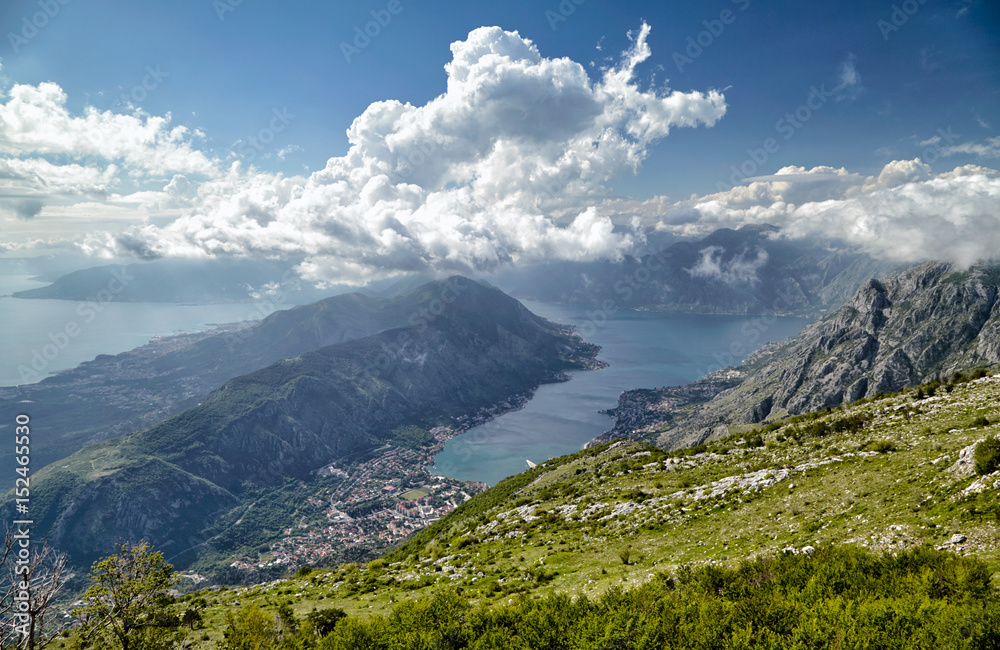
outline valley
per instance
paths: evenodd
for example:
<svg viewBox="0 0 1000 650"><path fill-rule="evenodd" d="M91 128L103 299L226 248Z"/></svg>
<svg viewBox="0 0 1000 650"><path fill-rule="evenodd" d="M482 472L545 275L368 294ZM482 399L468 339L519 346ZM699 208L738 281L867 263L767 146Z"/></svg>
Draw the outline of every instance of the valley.
<svg viewBox="0 0 1000 650"><path fill-rule="evenodd" d="M206 600L221 613L248 602L271 607L275 588L287 593L290 573L311 574L288 604L300 611L322 599L357 617L385 613L447 587L476 607L511 606L514 597L553 598L565 593L602 599L617 588L641 589L660 575L782 555L828 553L846 544L876 554L917 552L924 547L974 555L992 568L1000 565L999 506L993 492L1000 473L977 474L972 457L1000 420L1000 377L993 354L996 290L992 266L960 272L933 263L862 286L849 303L811 324L770 314L756 318L621 311L606 315L598 326L587 308L528 303L566 326L541 317L495 288L459 277L428 284L389 299L349 294L275 314L260 323L162 339L130 353L98 360L38 385L38 396L63 391L84 404L152 381L162 399L185 387L193 404L156 424L97 442L50 464L35 476L31 516L80 569L114 542L107 531L152 541L181 572L180 593L232 588L235 601ZM602 417L609 431L583 438L565 455L547 458L513 448L506 453L537 460L526 471L487 482L439 470L449 446L461 441L468 453L485 453L462 440L476 431L502 431L509 418L562 417L550 400L531 397L556 386L567 408L600 403L647 377L697 378L704 367L710 372L694 382L624 391ZM190 387L278 356L282 358L200 395ZM546 444L544 418L522 427ZM787 390L792 372L806 388ZM648 335L616 339L631 328ZM589 402L564 400L574 390ZM77 573L68 588L83 588Z"/></svg>
<svg viewBox="0 0 1000 650"><path fill-rule="evenodd" d="M226 626L225 616L235 608L259 607L267 611L284 602L303 620L314 609L340 608L359 622L427 605L432 598L458 594L467 605L495 610L572 595L574 602L604 602L615 594L638 593L669 578L681 584L691 572L745 570L761 563L774 569L794 556L809 564L858 549L881 557L928 557L931 548L955 558L977 558L994 577L1000 570L1000 506L994 485L1000 482L1000 469L980 475L974 463L976 445L1000 432L1000 375L982 371L953 376L936 387L923 386L757 427L700 446L669 452L635 441L613 441L543 463L472 498L377 561L323 568L272 583L191 593L177 602L179 610L199 599L205 603L203 647L211 647Z"/></svg>
<svg viewBox="0 0 1000 650"><path fill-rule="evenodd" d="M8 50L0 55L0 359L0 508L7 525L0 570L0 650L1000 650L1000 132L1000 4L975 0L824 3L734 0L717 3L455 2L142 2L19 0L5 4Z"/></svg>
<svg viewBox="0 0 1000 650"><path fill-rule="evenodd" d="M393 479L401 485L411 474L422 475L437 437L478 424L522 403L542 382L565 381L564 370L601 367L595 359L598 349L563 328L538 317L499 291L462 278L427 285L389 302L353 296L344 299L387 310L391 317L410 324L314 349L228 381L192 407L152 427L91 445L40 470L34 480L32 513L53 542L70 554L77 566L86 566L119 536L148 538L178 563L206 572L218 571L283 538L328 519L309 499L343 507L352 518L389 510L398 513L382 491ZM202 353L205 345L224 346L218 334L156 359L185 354L192 364L214 364L212 356ZM229 362L254 358L257 349L280 354L281 347L252 345L254 333ZM301 322L281 313L257 328L298 326ZM355 480L344 487L338 474L318 472L332 463ZM342 543L337 551L371 554L371 546ZM393 522L381 522L371 531L373 540ZM312 336L321 341L327 331L311 327ZM408 527L403 526L388 538L399 538ZM451 499L461 484L451 481ZM434 316L427 305L443 308ZM308 317L316 311L299 308ZM367 312L353 310L359 319Z"/></svg>

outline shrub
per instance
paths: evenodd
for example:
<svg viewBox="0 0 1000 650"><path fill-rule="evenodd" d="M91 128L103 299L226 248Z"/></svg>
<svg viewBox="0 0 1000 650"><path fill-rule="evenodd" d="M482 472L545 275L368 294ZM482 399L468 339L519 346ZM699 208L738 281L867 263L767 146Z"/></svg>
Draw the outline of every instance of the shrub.
<svg viewBox="0 0 1000 650"><path fill-rule="evenodd" d="M348 615L343 610L338 608L329 608L327 609L311 612L306 615L306 619L311 625L314 631L319 637L323 637L333 632L339 622Z"/></svg>
<svg viewBox="0 0 1000 650"><path fill-rule="evenodd" d="M1000 441L995 436L991 436L977 445L974 452L975 470L978 475L987 475L997 470L1000 466Z"/></svg>
<svg viewBox="0 0 1000 650"><path fill-rule="evenodd" d="M872 450L879 453L886 453L896 451L896 446L892 441L883 439L873 442L871 446Z"/></svg>
<svg viewBox="0 0 1000 650"><path fill-rule="evenodd" d="M462 648L548 648L557 649L623 647L715 648L788 647L997 648L1000 607L997 594L990 586L990 572L985 562L925 548L899 552L898 556L873 555L856 548L818 548L812 556L788 555L762 557L744 561L736 568L679 566L675 577L660 575L633 589L613 588L597 599L573 598L563 594L512 601L506 605L476 607L457 593L441 592L432 598L397 604L390 615L342 618L320 647L327 649L411 647Z"/></svg>

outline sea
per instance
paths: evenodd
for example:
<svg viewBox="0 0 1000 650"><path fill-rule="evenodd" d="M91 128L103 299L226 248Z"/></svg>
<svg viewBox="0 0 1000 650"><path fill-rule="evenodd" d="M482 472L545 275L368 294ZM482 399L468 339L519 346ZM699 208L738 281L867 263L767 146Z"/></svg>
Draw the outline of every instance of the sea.
<svg viewBox="0 0 1000 650"><path fill-rule="evenodd" d="M598 359L610 364L605 369L570 372L568 382L543 384L520 410L509 412L449 440L428 469L431 473L493 485L508 476L524 471L530 464L581 450L586 443L613 427L613 417L600 412L615 407L620 394L625 390L686 384L741 361L766 342L779 341L799 333L810 320L798 317L760 316L752 317L667 313L621 310L615 312L531 301L521 301L533 312L555 322L574 325L585 340L603 346Z"/></svg>
<svg viewBox="0 0 1000 650"><path fill-rule="evenodd" d="M248 303L201 305L180 305L169 303L129 303L12 298L12 292L44 286L49 283L32 280L30 276L0 275L0 368L0 387L35 383L59 371L74 368L80 363L94 359L99 354L118 354L142 345L159 336L206 330L220 324L261 319L275 309L272 305Z"/></svg>

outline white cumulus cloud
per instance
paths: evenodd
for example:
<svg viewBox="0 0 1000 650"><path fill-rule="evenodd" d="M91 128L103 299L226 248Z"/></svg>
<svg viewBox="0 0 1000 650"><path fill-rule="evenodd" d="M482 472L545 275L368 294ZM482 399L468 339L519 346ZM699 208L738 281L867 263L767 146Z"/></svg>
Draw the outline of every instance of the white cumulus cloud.
<svg viewBox="0 0 1000 650"><path fill-rule="evenodd" d="M421 106L390 100L373 103L349 126L349 150L306 178L267 174L235 165L219 178L200 184L193 209L167 226L142 225L120 237L94 236L87 246L144 255L306 255L300 270L308 279L324 282L362 280L408 271L486 271L511 263L554 259L585 260L619 256L633 247L637 234L619 230L596 206L614 175L636 171L654 143L668 135L673 127L713 126L726 112L725 98L719 91L642 90L636 82L636 67L650 57L648 25L641 26L618 65L603 71L596 82L581 64L566 58L545 58L531 40L497 27L481 27L451 46L452 59L446 66L447 91Z"/></svg>
<svg viewBox="0 0 1000 650"><path fill-rule="evenodd" d="M189 131L183 126L170 127L170 116L163 117L138 114L126 115L88 107L82 116L73 116L66 107L67 95L56 83L46 82L35 86L19 84L10 88L8 100L0 105L0 153L11 156L34 155L63 155L74 158L96 157L111 161L118 161L142 173L162 174L171 171L211 174L215 171L214 163L191 144Z"/></svg>
<svg viewBox="0 0 1000 650"><path fill-rule="evenodd" d="M656 226L660 229L688 236L702 235L721 227L736 227L749 223L772 224L781 228L784 237L818 236L844 241L881 258L901 262L916 262L934 259L949 260L965 266L981 259L995 259L1000 248L1000 172L971 164L935 176L927 165L918 160L889 162L877 175L867 177L828 167L786 169L730 190L673 204ZM710 258L705 268L710 270Z"/></svg>

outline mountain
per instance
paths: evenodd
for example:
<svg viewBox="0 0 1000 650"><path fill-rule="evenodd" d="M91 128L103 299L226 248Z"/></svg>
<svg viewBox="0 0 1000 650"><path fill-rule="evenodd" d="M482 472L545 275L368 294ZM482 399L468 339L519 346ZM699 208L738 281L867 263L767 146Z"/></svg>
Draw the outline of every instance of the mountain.
<svg viewBox="0 0 1000 650"><path fill-rule="evenodd" d="M81 566L109 551L117 539L150 540L171 556L198 547L220 531L208 532L219 520L238 527L245 514L272 491L316 480L314 472L330 463L429 440L428 429L469 417L486 408L532 391L539 383L562 379L564 369L592 366L597 348L534 314L504 293L460 277L433 283L408 296L414 309L404 320L409 324L304 353L225 382L200 404L139 433L89 446L32 476L32 513L37 530Z"/></svg>
<svg viewBox="0 0 1000 650"><path fill-rule="evenodd" d="M894 267L866 256L806 241L779 238L779 229L769 226L744 226L738 230L720 229L700 241L675 243L657 252L616 262L566 263L537 269L510 289L511 295L545 301L600 306L611 300L619 308L726 314L815 313L830 305L839 306L868 278L882 275Z"/></svg>
<svg viewBox="0 0 1000 650"><path fill-rule="evenodd" d="M419 638L427 647L499 647L516 636L506 647L665 647L721 647L836 647L996 647L1000 608L995 582L1000 553L996 530L1000 509L1000 457L982 442L1000 433L1000 375L969 373L947 380L952 389L928 398L927 386L789 419L695 447L670 452L635 441L619 440L545 462L478 495L398 548L367 564L347 563L264 584L190 593L169 607L175 614L196 606L207 624L195 646L208 648L222 637L228 613L257 606L270 615L306 617L314 611L347 612L335 631L340 645L320 642L316 647L358 647L382 628L376 648ZM990 457L995 466L976 469L976 459Z"/></svg>
<svg viewBox="0 0 1000 650"><path fill-rule="evenodd" d="M870 280L859 289L851 301L832 314L806 327L798 336L754 355L743 366L700 382L702 393L689 400L675 388L622 394L617 411L621 417L615 433L639 435L669 449L695 443L723 434L733 425L749 424L816 410L893 391L952 374L958 369L1000 363L1000 266L979 264L963 271L948 263L925 263L884 280ZM661 407L665 400L671 402L668 408Z"/></svg>
<svg viewBox="0 0 1000 650"><path fill-rule="evenodd" d="M77 270L58 277L49 285L13 293L14 297L29 299L55 299L98 302L165 302L195 304L237 302L266 300L269 289L277 292L283 302L295 304L318 299L332 290L318 290L301 282L293 271L294 262L227 259L205 260L167 260L123 265L114 264Z"/></svg>
<svg viewBox="0 0 1000 650"><path fill-rule="evenodd" d="M30 402L37 435L32 451L36 464L47 465L80 449L87 444L131 433L197 404L225 381L290 357L330 345L368 336L417 322L421 311L433 306L442 285L425 284L400 295L380 298L354 293L333 296L311 304L278 311L249 326L226 326L217 331L166 337L131 351L113 356L105 355L35 384L0 389L0 417L9 422ZM0 467L12 463L13 449L1 448ZM248 317L260 318L260 313L248 308ZM465 281L457 277L452 284Z"/></svg>

